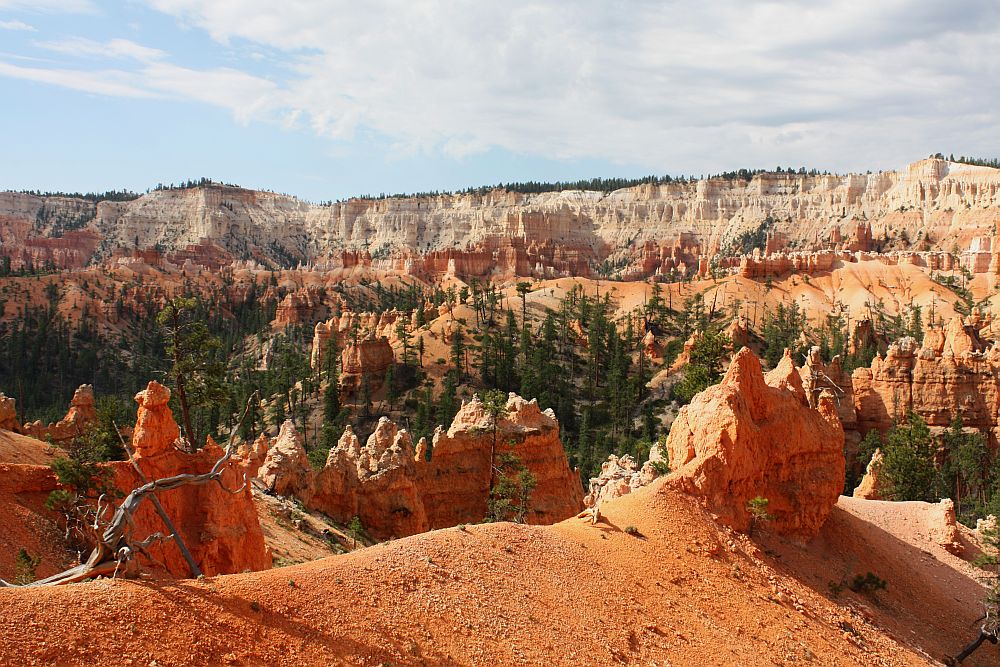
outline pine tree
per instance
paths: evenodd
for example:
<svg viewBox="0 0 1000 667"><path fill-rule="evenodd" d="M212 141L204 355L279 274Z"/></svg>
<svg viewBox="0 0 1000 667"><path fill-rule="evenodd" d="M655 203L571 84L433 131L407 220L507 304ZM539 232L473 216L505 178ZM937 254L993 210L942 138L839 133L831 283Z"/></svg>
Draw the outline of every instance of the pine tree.
<svg viewBox="0 0 1000 667"><path fill-rule="evenodd" d="M222 382L224 375L224 367L215 354L221 347L221 339L210 334L206 323L195 314L200 305L195 298L177 297L168 301L157 317L157 322L163 327L167 340L167 351L173 363L169 375L181 411L185 437L189 451L196 449L199 438L192 425L192 410L199 408L206 408L224 399L225 393Z"/></svg>
<svg viewBox="0 0 1000 667"><path fill-rule="evenodd" d="M464 360L464 335L461 327L456 327L452 335L451 350L451 359L453 368L456 373L457 380L461 383L464 376L463 370Z"/></svg>
<svg viewBox="0 0 1000 667"><path fill-rule="evenodd" d="M907 415L904 423L894 426L887 435L883 449L882 473L886 483L886 495L890 500L903 501L921 500L927 502L938 502L940 495L938 482L939 478L934 463L934 443L925 421L913 412Z"/></svg>
<svg viewBox="0 0 1000 667"><path fill-rule="evenodd" d="M386 400L390 410L392 410L398 397L398 389L396 385L394 364L390 364L385 371L384 383L386 395Z"/></svg>

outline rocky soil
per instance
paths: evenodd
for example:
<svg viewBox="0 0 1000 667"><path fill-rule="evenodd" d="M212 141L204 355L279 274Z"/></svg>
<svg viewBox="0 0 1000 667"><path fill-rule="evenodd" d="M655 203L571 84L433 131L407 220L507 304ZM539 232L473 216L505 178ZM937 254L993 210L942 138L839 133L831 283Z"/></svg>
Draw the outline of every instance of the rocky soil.
<svg viewBox="0 0 1000 667"><path fill-rule="evenodd" d="M575 518L548 528L500 524L441 530L310 563L267 572L170 583L105 580L60 588L0 592L0 655L17 656L21 664L114 662L124 664L327 664L482 665L735 664L924 665L959 647L976 613L977 583L933 555L915 558L883 575L889 578L890 605L903 604L908 616L887 633L881 602L848 592L836 598L825 588L830 568L816 556L790 557L799 547L778 540L771 555L741 536L717 525L695 502L662 481L604 506L605 522L594 526ZM850 570L878 567L880 559L913 555L900 539L844 510L828 538L847 537L858 553ZM988 647L970 665L996 664L996 648ZM914 586L938 578L936 586Z"/></svg>

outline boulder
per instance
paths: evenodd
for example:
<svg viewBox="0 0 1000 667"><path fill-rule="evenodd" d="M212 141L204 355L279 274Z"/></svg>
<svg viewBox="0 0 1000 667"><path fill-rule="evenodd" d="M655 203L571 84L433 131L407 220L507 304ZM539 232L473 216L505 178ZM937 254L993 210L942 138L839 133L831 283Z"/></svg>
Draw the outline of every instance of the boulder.
<svg viewBox="0 0 1000 667"><path fill-rule="evenodd" d="M806 537L816 534L834 506L844 485L844 436L831 393L821 393L816 410L807 405L786 368L769 376L776 386L767 384L759 361L748 348L743 348L736 356L721 383L697 394L689 405L682 408L665 442L675 481L687 492L700 497L721 522L738 530L747 530L751 524L746 502L757 497L767 498L773 521L769 524L776 532Z"/></svg>

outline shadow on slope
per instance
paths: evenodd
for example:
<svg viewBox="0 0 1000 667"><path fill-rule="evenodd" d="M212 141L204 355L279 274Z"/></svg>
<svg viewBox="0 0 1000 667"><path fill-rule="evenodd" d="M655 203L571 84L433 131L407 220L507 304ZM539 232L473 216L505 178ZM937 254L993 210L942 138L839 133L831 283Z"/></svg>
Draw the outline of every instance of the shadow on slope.
<svg viewBox="0 0 1000 667"><path fill-rule="evenodd" d="M936 661L955 655L978 634L984 588L974 577L976 569L934 542L928 509L935 506L924 503L893 503L841 497L818 536L805 545L771 536L761 539L761 545L772 555L775 568L797 578L836 603L854 610L886 630L887 634L902 644L918 647ZM838 595L829 584L839 584L869 572L886 581L887 589L859 595L845 586ZM1000 664L1000 648L985 643L964 665L985 667Z"/></svg>

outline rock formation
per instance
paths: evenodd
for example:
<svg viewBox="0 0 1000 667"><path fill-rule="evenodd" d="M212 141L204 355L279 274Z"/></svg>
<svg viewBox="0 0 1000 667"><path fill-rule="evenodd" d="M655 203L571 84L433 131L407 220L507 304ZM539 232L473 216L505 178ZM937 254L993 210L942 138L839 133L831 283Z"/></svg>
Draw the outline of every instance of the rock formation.
<svg viewBox="0 0 1000 667"><path fill-rule="evenodd" d="M858 368L852 375L852 390L858 430L864 433L874 428L884 432L911 410L920 416L932 427L947 427L956 415L961 415L966 426L989 431L997 426L996 417L1000 408L1000 384L997 379L1000 366L1000 348L986 348L974 326L955 319L943 329L929 329L921 349L912 338L904 338L890 345L885 357L876 356L869 368Z"/></svg>
<svg viewBox="0 0 1000 667"><path fill-rule="evenodd" d="M745 271L756 276L772 273L786 263L814 270L824 267L829 255L809 254L820 247L848 253L864 253L889 230L914 238L934 238L936 256L919 259L946 270L953 244L967 250L961 261L980 271L999 265L991 247L973 240L991 236L1000 200L1000 171L929 158L896 171L867 174L825 175L762 173L748 180L720 178L641 185L608 193L568 191L527 194L499 190L462 194L347 201L315 206L289 196L216 184L152 191L131 201L94 202L66 197L0 192L0 251L19 265L50 261L61 267L79 266L117 250L162 248L168 261L214 268L239 257L288 266L298 263L350 267L381 263L384 269L439 276L588 275L593 265L615 254L631 262L627 271L646 276L708 271L709 257L768 218L775 220L765 258L749 261ZM785 244L802 249L804 254L784 253ZM371 260L370 246L384 259Z"/></svg>
<svg viewBox="0 0 1000 667"><path fill-rule="evenodd" d="M341 353L341 364L340 385L349 395L359 393L366 381L369 385L369 389L373 392L382 386L387 369L395 362L394 351L386 337L362 339L346 343Z"/></svg>
<svg viewBox="0 0 1000 667"><path fill-rule="evenodd" d="M836 502L844 483L844 435L831 394L821 393L816 410L809 407L798 375L789 356L765 379L760 363L750 350L744 347L735 357L722 382L696 395L689 405L682 408L665 443L674 477L684 490L700 497L720 521L738 530L747 530L751 521L745 505L754 497L767 497L774 531L808 537L817 533Z"/></svg>
<svg viewBox="0 0 1000 667"><path fill-rule="evenodd" d="M329 316L331 310L341 302L337 294L328 296L325 291L316 287L304 287L288 293L277 305L272 326L273 330L280 330L292 324L311 323Z"/></svg>
<svg viewBox="0 0 1000 667"><path fill-rule="evenodd" d="M24 424L22 429L25 434L40 440L50 440L57 443L70 440L81 435L88 426L96 420L96 414L94 393L92 385L82 385L74 392L67 415L61 420L47 426L38 421Z"/></svg>
<svg viewBox="0 0 1000 667"><path fill-rule="evenodd" d="M17 412L15 399L11 398L0 392L0 430L5 430L9 431L20 432L20 427L17 421Z"/></svg>
<svg viewBox="0 0 1000 667"><path fill-rule="evenodd" d="M349 426L329 455L322 471L311 472L297 439L286 432L292 427L287 422L278 441L271 448L258 476L271 489L301 498L305 505L345 524L357 515L370 535L379 539L404 536L464 523L480 522L486 514L491 477L492 428L482 403L476 398L462 406L449 430L437 429L427 459L427 444L422 441L415 450L410 434L386 418L382 418L363 446ZM551 411L540 412L536 401L527 401L511 393L497 427L498 449L516 455L537 480L526 519L531 524L553 523L573 515L582 508L582 489L578 474L570 470L559 436L559 425Z"/></svg>
<svg viewBox="0 0 1000 667"><path fill-rule="evenodd" d="M231 494L213 482L205 485L185 486L157 494L163 507L181 533L196 562L206 575L222 574L269 568L271 564L248 485L239 493ZM139 405L136 424L132 436L132 446L137 463L149 480L185 473L206 473L223 454L223 450L210 439L207 445L193 454L184 453L176 446L180 433L167 404L171 391L156 382L150 382L146 389L135 396ZM171 574L190 577L190 571L176 546L167 541L150 547L150 552ZM140 539L155 532L168 533L152 505L146 502L135 515L136 534ZM115 486L125 494L143 483L129 462L111 462ZM238 489L243 483L242 467L235 460L228 463L221 480L227 489Z"/></svg>
<svg viewBox="0 0 1000 667"><path fill-rule="evenodd" d="M255 474L269 491L282 495L289 495L299 489L306 488L308 483L309 463L303 444L303 437L296 429L292 420L286 420L281 426L277 437L267 450L264 460Z"/></svg>
<svg viewBox="0 0 1000 667"><path fill-rule="evenodd" d="M252 442L244 442L239 448L237 452L237 456L242 463L248 478L258 477L259 470L265 461L271 444L270 440L266 434L262 433Z"/></svg>
<svg viewBox="0 0 1000 667"><path fill-rule="evenodd" d="M954 504L951 499L946 498L931 506L932 513L931 518L931 539L951 553L960 555L964 550L956 519Z"/></svg>
<svg viewBox="0 0 1000 667"><path fill-rule="evenodd" d="M871 500L883 500L883 490L881 480L881 468L883 461L883 456L880 449L876 449L871 460L868 464L864 475L860 483L853 491L853 497Z"/></svg>
<svg viewBox="0 0 1000 667"><path fill-rule="evenodd" d="M634 458L627 454L620 457L612 455L602 464L601 471L598 477L590 479L588 492L584 499L584 504L588 507L595 507L606 501L628 494L637 489L648 484L658 476L651 460L639 467Z"/></svg>
<svg viewBox="0 0 1000 667"><path fill-rule="evenodd" d="M396 361L391 343L397 339L396 328L400 318L405 317L403 313L394 310L379 314L346 312L315 324L310 359L311 368L325 367L328 362L327 353L333 341L340 350L339 376L341 388L349 394L357 393L367 379L372 392L381 387L386 371Z"/></svg>

